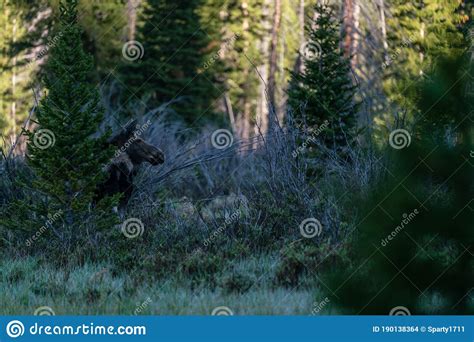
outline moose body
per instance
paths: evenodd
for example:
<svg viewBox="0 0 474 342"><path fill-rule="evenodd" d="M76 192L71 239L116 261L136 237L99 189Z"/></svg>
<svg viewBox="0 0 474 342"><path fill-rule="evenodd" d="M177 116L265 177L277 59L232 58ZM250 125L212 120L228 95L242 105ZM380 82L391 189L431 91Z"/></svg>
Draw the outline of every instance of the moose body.
<svg viewBox="0 0 474 342"><path fill-rule="evenodd" d="M152 165L158 165L164 163L164 153L158 148L146 142L142 139L138 137L134 129L136 125L136 120L129 124L120 132L111 138L108 142L117 147L115 156L109 164L104 168L107 174L107 180L99 186L97 192L96 201L106 196L114 195L118 193L122 194L119 205L121 209L125 208L133 192L133 178L137 173L139 165L144 162L148 162Z"/></svg>

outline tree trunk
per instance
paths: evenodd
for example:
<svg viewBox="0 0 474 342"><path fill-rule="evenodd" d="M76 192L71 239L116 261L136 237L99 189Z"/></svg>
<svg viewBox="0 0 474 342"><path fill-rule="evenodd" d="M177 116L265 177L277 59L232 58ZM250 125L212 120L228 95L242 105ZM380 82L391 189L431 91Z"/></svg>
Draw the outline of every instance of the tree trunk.
<svg viewBox="0 0 474 342"><path fill-rule="evenodd" d="M15 99L16 94L17 74L17 53L15 50L12 65L12 70L11 89L12 99L10 111L10 119L12 124L10 137L12 142L16 140L16 135L17 131L16 122L17 121L16 114L16 97ZM14 48L15 48L17 37L17 19L13 17L13 25L12 40Z"/></svg>
<svg viewBox="0 0 474 342"><path fill-rule="evenodd" d="M270 14L271 0L264 0L263 11L265 19L263 21L263 30L269 33L263 35L259 43L259 51L262 58L262 63L257 69L260 79L259 92L258 107L257 109L255 133L265 135L267 134L269 123L269 106L267 96L267 86L266 81L268 80L269 58L268 53L270 49L270 33L272 28L272 24L270 21Z"/></svg>
<svg viewBox="0 0 474 342"><path fill-rule="evenodd" d="M353 10L353 0L344 0L343 13L343 31L344 35L343 40L343 46L345 57L349 58L351 54L352 38L352 32L353 24L352 26Z"/></svg>
<svg viewBox="0 0 474 342"><path fill-rule="evenodd" d="M387 62L388 56L388 50L387 33L386 29L385 10L385 6L384 1L386 0L379 0L378 6L380 15L379 16L380 26L382 34L382 43L384 51L384 62Z"/></svg>
<svg viewBox="0 0 474 342"><path fill-rule="evenodd" d="M281 0L275 0L274 5L274 13L271 44L270 51L269 72L268 85L269 107L269 129L271 130L273 125L277 119L276 117L277 113L277 106L275 92L276 94L276 73L277 69L278 49L278 42L279 34L281 23Z"/></svg>
<svg viewBox="0 0 474 342"><path fill-rule="evenodd" d="M304 44L305 40L305 2L304 0L300 0L298 12L299 34L299 41L301 47ZM294 72L299 73L303 73L304 71L304 64L301 57L301 54L298 54L297 57L293 70Z"/></svg>
<svg viewBox="0 0 474 342"><path fill-rule="evenodd" d="M233 110L231 101L229 96L227 92L224 95L224 105L230 121L232 129L235 135L236 132L237 134L237 129L236 125L235 118Z"/></svg>
<svg viewBox="0 0 474 342"><path fill-rule="evenodd" d="M359 43L359 27L360 7L359 0L344 0L343 20L343 24L345 36L344 35L343 45L345 56L351 60L351 64L352 70L356 70L358 62L357 59L357 51Z"/></svg>
<svg viewBox="0 0 474 342"><path fill-rule="evenodd" d="M127 39L128 41L135 40L136 32L137 7L139 6L140 2L140 0L127 0L127 23L128 21L127 28Z"/></svg>
<svg viewBox="0 0 474 342"><path fill-rule="evenodd" d="M244 106L244 112L242 126L242 134L241 136L244 143L248 142L249 138L250 138L251 124L251 108L250 104L247 100Z"/></svg>
<svg viewBox="0 0 474 342"><path fill-rule="evenodd" d="M248 140L250 136L251 126L251 108L247 93L248 92L244 91L244 99L242 104L244 109L242 117L239 124L241 128L241 137L244 141ZM242 25L243 31L244 33L242 39L245 39L246 36L245 31L249 31L248 30L250 26L249 21L249 12L248 7L249 9L248 1L244 0L241 5L243 18ZM247 53L248 50L249 42L245 42L244 53ZM246 70L247 75L252 69L251 65L248 70Z"/></svg>
<svg viewBox="0 0 474 342"><path fill-rule="evenodd" d="M420 49L419 55L420 61L420 69L419 74L420 76L423 75L423 68L424 56L423 49ZM425 24L423 23L421 23L420 30L420 35L422 43L421 43L423 47L423 42L425 35Z"/></svg>

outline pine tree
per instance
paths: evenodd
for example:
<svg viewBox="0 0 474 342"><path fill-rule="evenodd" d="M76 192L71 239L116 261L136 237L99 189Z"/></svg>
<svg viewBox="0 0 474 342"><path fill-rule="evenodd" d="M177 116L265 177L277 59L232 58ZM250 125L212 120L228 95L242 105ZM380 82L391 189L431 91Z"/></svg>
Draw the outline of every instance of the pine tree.
<svg viewBox="0 0 474 342"><path fill-rule="evenodd" d="M161 0L153 0L148 2L143 12L145 23L138 28L137 39L143 46L143 56L140 60L130 61L123 66L120 71L125 93L122 101L125 106L130 103L149 100L149 106L157 106L169 101L179 99L179 102L172 106L181 119L193 124L197 120L211 117L214 112L214 101L220 94L214 71L216 66L214 56L219 46L210 41L210 36L201 26L200 7L202 0L179 1Z"/></svg>
<svg viewBox="0 0 474 342"><path fill-rule="evenodd" d="M352 262L341 271L329 274L325 282L335 295L332 300L340 305L345 313L358 314L389 314L396 307L404 307L413 314L472 314L474 307L471 293L474 276L473 250L474 242L472 201L473 197L472 179L473 169L472 156L474 132L472 122L473 96L464 91L472 86L473 68L465 63L471 56L461 56L455 53L438 57L437 67L418 88L417 105L420 110L415 118L416 125L412 131L398 131L392 136L393 158L386 177L371 193L371 198L366 205L353 242L351 246Z"/></svg>
<svg viewBox="0 0 474 342"><path fill-rule="evenodd" d="M98 91L88 83L88 77L93 68L93 62L91 56L84 52L81 40L81 31L77 22L77 0L65 0L61 5L61 13L59 29L62 34L50 51L44 82L47 93L41 102L36 115L37 128L32 132L24 132L28 135L27 160L35 175L32 185L37 196L35 199L23 199L13 205L10 209L7 227L21 231L34 231L40 228L50 216L61 213L48 233L63 248L77 248L87 232L91 234L105 228L110 228L114 221L111 210L117 198L107 198L92 207L96 186L105 178L102 168L109 160L113 153L107 145L107 135L97 138L92 137L97 131L103 117L99 103Z"/></svg>
<svg viewBox="0 0 474 342"><path fill-rule="evenodd" d="M353 99L355 92L350 76L350 67L349 60L343 56L343 52L340 48L339 25L335 20L333 10L327 5L317 4L314 9L318 16L313 24L307 26L308 41L301 51L304 55L304 70L300 72L293 72L291 84L289 90L289 106L298 121L303 122L311 128L326 127L320 135L322 140L327 147L339 149L351 142L355 134L356 122L356 107Z"/></svg>

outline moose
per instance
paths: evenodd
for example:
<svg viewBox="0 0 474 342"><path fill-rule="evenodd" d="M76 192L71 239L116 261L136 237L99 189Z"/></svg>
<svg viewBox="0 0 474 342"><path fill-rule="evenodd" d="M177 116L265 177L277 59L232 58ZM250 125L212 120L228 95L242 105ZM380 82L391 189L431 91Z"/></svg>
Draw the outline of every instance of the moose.
<svg viewBox="0 0 474 342"><path fill-rule="evenodd" d="M164 163L165 159L164 154L160 149L146 142L140 138L136 131L136 119L128 124L119 132L111 137L108 142L117 148L115 155L111 162L104 167L104 170L107 174L106 182L101 183L97 190L96 197L97 202L105 196L122 193L119 204L119 208L123 210L129 201L133 192L133 178L137 173L139 164L147 162L154 166Z"/></svg>

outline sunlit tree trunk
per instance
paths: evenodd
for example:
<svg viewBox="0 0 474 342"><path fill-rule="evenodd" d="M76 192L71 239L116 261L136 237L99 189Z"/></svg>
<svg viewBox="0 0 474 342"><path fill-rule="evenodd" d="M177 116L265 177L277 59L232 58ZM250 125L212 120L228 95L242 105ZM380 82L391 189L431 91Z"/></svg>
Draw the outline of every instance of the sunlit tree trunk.
<svg viewBox="0 0 474 342"><path fill-rule="evenodd" d="M127 0L127 19L128 24L127 31L127 38L129 41L135 39L136 33L137 10L137 8L140 4L140 0Z"/></svg>
<svg viewBox="0 0 474 342"><path fill-rule="evenodd" d="M298 10L299 35L300 47L304 44L305 38L305 0L300 0ZM303 63L301 58L301 54L298 54L297 57L294 68L294 72L298 72L300 73L304 71L304 63Z"/></svg>
<svg viewBox="0 0 474 342"><path fill-rule="evenodd" d="M270 52L269 71L268 84L269 108L269 130L275 122L277 113L276 92L276 77L278 58L278 45L281 22L281 0L274 0L274 13L273 22L271 43Z"/></svg>
<svg viewBox="0 0 474 342"><path fill-rule="evenodd" d="M226 92L224 95L223 99L224 103L224 107L226 111L230 121L233 132L236 133L238 129L236 125L235 117L231 101L228 93Z"/></svg>
<svg viewBox="0 0 474 342"><path fill-rule="evenodd" d="M378 5L379 11L379 15L380 27L382 35L382 43L384 51L384 62L387 62L388 52L387 31L386 30L385 9L385 0L379 0Z"/></svg>
<svg viewBox="0 0 474 342"><path fill-rule="evenodd" d="M17 54L15 53L12 63L12 74L11 85L12 99L10 111L10 118L12 127L10 136L12 141L16 139L17 128L16 123L17 118L16 117L16 97L15 99L16 94L17 74ZM17 18L13 18L12 38L13 46L15 46L17 38Z"/></svg>
<svg viewBox="0 0 474 342"><path fill-rule="evenodd" d="M357 61L357 52L359 44L359 31L360 5L359 0L344 0L343 19L344 29L344 33L345 33L343 46L345 53L346 57L351 58L351 64L352 70L356 70L358 62Z"/></svg>
<svg viewBox="0 0 474 342"><path fill-rule="evenodd" d="M262 57L262 64L257 68L260 80L259 93L258 106L256 120L255 134L259 134L266 135L269 123L269 108L267 96L267 86L269 62L270 37L270 33L272 28L272 24L270 21L270 15L271 0L263 0L263 11L265 19L263 22L264 31L269 33L263 35L259 43L259 50Z"/></svg>
<svg viewBox="0 0 474 342"><path fill-rule="evenodd" d="M425 24L423 23L421 23L420 29L420 33L421 41L423 41L425 37ZM423 65L424 59L424 55L423 51L420 51L419 54L420 62L420 66L424 66ZM421 67L419 73L421 75L423 75L423 72L422 67Z"/></svg>
<svg viewBox="0 0 474 342"><path fill-rule="evenodd" d="M249 102L249 99L246 95L244 98L243 111L243 115L241 125L242 125L241 132L241 138L244 140L248 140L250 136L251 124L251 106ZM248 31L250 25L249 22L249 13L248 9L249 5L247 1L244 0L241 5L244 18L242 24L243 32ZM248 48L248 41L246 46L244 49L245 53ZM246 71L247 75L250 69L251 71L251 65Z"/></svg>

